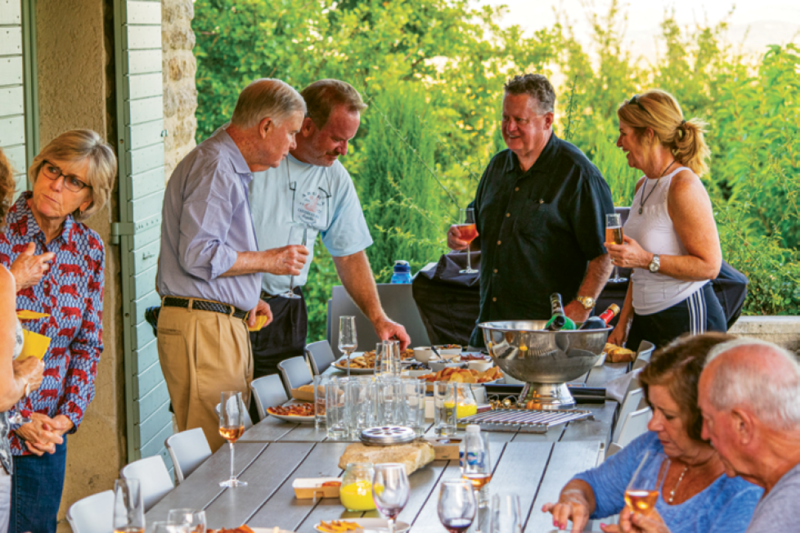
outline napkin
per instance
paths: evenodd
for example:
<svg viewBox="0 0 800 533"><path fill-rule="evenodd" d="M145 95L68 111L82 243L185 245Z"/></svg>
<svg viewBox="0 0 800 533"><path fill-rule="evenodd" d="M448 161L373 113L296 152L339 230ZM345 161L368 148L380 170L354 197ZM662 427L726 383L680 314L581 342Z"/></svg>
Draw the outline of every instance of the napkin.
<svg viewBox="0 0 800 533"><path fill-rule="evenodd" d="M638 375L641 369L636 369L610 381L605 384L606 392L607 397L616 401L621 404L626 394L632 379Z"/></svg>

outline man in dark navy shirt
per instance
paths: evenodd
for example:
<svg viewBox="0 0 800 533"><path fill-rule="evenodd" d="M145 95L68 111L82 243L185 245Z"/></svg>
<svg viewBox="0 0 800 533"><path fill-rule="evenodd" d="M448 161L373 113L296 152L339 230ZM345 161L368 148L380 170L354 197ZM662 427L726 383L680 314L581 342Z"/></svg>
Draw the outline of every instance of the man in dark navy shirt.
<svg viewBox="0 0 800 533"><path fill-rule="evenodd" d="M488 165L478 186L473 204L479 236L472 244L481 249L481 309L478 322L495 320L548 319L551 314L549 295L558 291L564 300L566 314L578 323L589 316L611 270L610 260L603 245L605 238L605 214L615 213L609 187L597 169L579 149L553 134L555 93L548 79L541 75L527 74L515 77L505 85L502 122L502 134L508 149L497 154ZM448 246L452 249L463 249L467 247L456 227L452 225L448 232ZM472 346L484 346L482 333L477 327L470 338Z"/></svg>

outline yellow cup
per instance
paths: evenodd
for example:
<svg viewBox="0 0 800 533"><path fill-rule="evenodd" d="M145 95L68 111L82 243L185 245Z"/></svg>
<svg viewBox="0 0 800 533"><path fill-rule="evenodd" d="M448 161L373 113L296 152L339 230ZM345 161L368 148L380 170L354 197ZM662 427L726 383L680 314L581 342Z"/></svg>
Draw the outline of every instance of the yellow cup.
<svg viewBox="0 0 800 533"><path fill-rule="evenodd" d="M249 331L259 331L263 328L267 321L268 316L264 315L258 315L256 318L256 322L255 326L251 327L248 326Z"/></svg>
<svg viewBox="0 0 800 533"><path fill-rule="evenodd" d="M22 350L18 359L21 360L31 356L42 360L49 347L51 341L50 337L45 336L40 334L23 329L23 334L24 342Z"/></svg>

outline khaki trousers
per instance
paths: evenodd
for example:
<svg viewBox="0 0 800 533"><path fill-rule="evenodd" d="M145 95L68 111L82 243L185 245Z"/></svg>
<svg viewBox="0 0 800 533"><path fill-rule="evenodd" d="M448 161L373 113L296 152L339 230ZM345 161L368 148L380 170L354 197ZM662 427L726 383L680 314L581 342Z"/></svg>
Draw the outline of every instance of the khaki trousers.
<svg viewBox="0 0 800 533"><path fill-rule="evenodd" d="M157 342L160 364L166 382L179 431L202 427L213 453L226 442L219 434L219 419L215 406L220 403L222 391L241 391L246 410L249 403L249 386L253 372L252 354L247 327L245 321L220 313L163 306L159 314Z"/></svg>

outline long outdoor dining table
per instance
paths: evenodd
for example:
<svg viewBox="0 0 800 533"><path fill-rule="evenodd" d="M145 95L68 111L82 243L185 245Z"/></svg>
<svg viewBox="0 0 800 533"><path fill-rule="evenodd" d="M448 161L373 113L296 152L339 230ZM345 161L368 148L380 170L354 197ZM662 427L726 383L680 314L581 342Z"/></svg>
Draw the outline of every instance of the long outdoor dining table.
<svg viewBox="0 0 800 533"><path fill-rule="evenodd" d="M349 442L328 441L324 430L316 430L312 424L291 424L268 417L247 431L236 444L235 469L241 480L248 482L246 487L223 489L217 484L229 476L230 452L226 445L221 448L182 483L146 513L148 522L165 519L170 509L187 507L205 509L209 528L234 527L245 523L252 527L275 527L300 533L312 533L319 520L378 516L374 511L369 513L348 513L336 499L297 500L291 484L294 478L340 476L339 459ZM487 432L494 469L489 489L491 494L518 494L525 518L525 531L538 533L552 530L552 519L540 511L543 504L556 499L562 486L575 474L596 464L599 455L608 444L617 408L616 402L606 400L605 404L581 404L577 408L592 410L595 420L583 420L552 428L546 434ZM411 533L443 532L437 516L438 483L442 480L460 478L459 461L435 461L410 476L411 497L398 520L411 524ZM598 386L624 373L627 366L619 364L594 368L585 378L585 384ZM487 513L483 513L480 521L484 525Z"/></svg>

